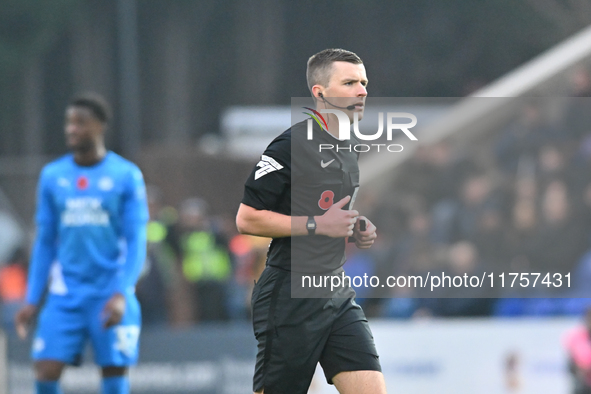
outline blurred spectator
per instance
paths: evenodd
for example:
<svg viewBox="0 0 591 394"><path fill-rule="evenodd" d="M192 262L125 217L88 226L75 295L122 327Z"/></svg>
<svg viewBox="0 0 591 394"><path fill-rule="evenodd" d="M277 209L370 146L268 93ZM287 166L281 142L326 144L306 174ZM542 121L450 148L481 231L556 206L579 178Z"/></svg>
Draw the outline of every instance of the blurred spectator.
<svg viewBox="0 0 591 394"><path fill-rule="evenodd" d="M419 146L415 154L404 167L398 176L398 183L405 192L423 198L429 207L437 202L457 198L457 192L467 176L473 172L476 166L474 162L462 155L458 156L453 152L451 144L447 141L442 141L431 146Z"/></svg>
<svg viewBox="0 0 591 394"><path fill-rule="evenodd" d="M570 79L571 89L571 95L575 97L591 97L591 77L589 72L587 68L583 66L578 66L573 72Z"/></svg>
<svg viewBox="0 0 591 394"><path fill-rule="evenodd" d="M430 193L426 197L428 202L432 203L437 201L449 199L454 199L458 197L458 191L466 179L475 172L479 170L479 164L465 154L459 154L455 153L450 142L446 141L442 141L432 146L429 150L431 164L435 169L435 174L429 181L431 186Z"/></svg>
<svg viewBox="0 0 591 394"><path fill-rule="evenodd" d="M579 260L576 265L572 272L572 289L574 297L591 297L591 286L588 285L591 283L591 249L589 249Z"/></svg>
<svg viewBox="0 0 591 394"><path fill-rule="evenodd" d="M435 255L437 247L432 241L431 219L429 214L422 209L416 209L408 215L407 224L407 233L401 237L399 241L393 244L388 254L387 265L382 269L386 275L381 276L394 275L422 274L436 268Z"/></svg>
<svg viewBox="0 0 591 394"><path fill-rule="evenodd" d="M514 201L511 210L511 220L507 230L506 247L508 251L508 256L507 263L496 267L501 271L505 270L508 272L526 272L528 263L526 256L526 246L533 242L539 220L537 210L537 185L534 178L529 176L520 178L515 182L514 191Z"/></svg>
<svg viewBox="0 0 591 394"><path fill-rule="evenodd" d="M520 368L520 357L518 352L512 351L505 358L504 372L505 378L505 389L507 393L518 393L522 391L523 384L522 379Z"/></svg>
<svg viewBox="0 0 591 394"><path fill-rule="evenodd" d="M463 183L461 189L460 198L455 200L445 200L441 201L434 206L433 213L433 225L435 240L442 243L452 243L464 239L471 239L476 232L481 221L481 217L486 211L496 208L498 203L495 196L492 192L492 187L490 179L484 174L475 174L468 177Z"/></svg>
<svg viewBox="0 0 591 394"><path fill-rule="evenodd" d="M228 301L228 286L232 273L231 263L226 240L223 234L219 233L212 225L211 219L207 213L207 204L201 198L190 198L182 202L179 213L178 234L178 243L182 258L182 269L184 277L191 283L194 297L195 313L199 322L225 320L229 318L227 309Z"/></svg>
<svg viewBox="0 0 591 394"><path fill-rule="evenodd" d="M459 209L457 215L457 232L453 240L464 239L470 239L477 233L484 214L496 210L497 206L492 191L492 186L491 181L486 175L482 174L469 177L462 186L462 190Z"/></svg>
<svg viewBox="0 0 591 394"><path fill-rule="evenodd" d="M543 142L552 140L556 133L543 118L539 103L527 103L522 106L521 113L516 121L512 123L501 133L495 147L495 154L497 163L500 169L509 174L513 174L517 171L520 161L526 158L535 158Z"/></svg>
<svg viewBox="0 0 591 394"><path fill-rule="evenodd" d="M440 272L443 268L442 249L441 245L435 244L432 239L431 216L418 204L410 209L406 219L407 232L401 236L399 241L390 246L385 254L377 259L377 275L381 278L386 278L391 275L395 276L424 275L428 272ZM382 314L387 317L400 318L411 318L421 303L412 297L428 296L429 290L409 286L403 287L397 287L377 289L376 295L387 298L382 299L379 306ZM382 245L387 245L387 238L380 235L372 248L372 254L380 251Z"/></svg>
<svg viewBox="0 0 591 394"><path fill-rule="evenodd" d="M571 75L570 84L571 82L571 96L564 114L565 134L572 139L578 141L591 132L591 78L588 70L583 67L577 67Z"/></svg>
<svg viewBox="0 0 591 394"><path fill-rule="evenodd" d="M584 231L587 236L587 245L591 248L591 181L587 182L589 183L584 183L583 189L579 191L580 198L578 202L576 214L579 217L584 227Z"/></svg>
<svg viewBox="0 0 591 394"><path fill-rule="evenodd" d="M229 244L230 251L234 257L234 273L230 287L229 302L229 310L230 318L235 319L248 319L250 312L250 299L254 283L260 276L265 266L267 253L271 239L269 238L251 236L249 235L237 234L231 240Z"/></svg>
<svg viewBox="0 0 591 394"><path fill-rule="evenodd" d="M591 394L591 308L588 308L585 314L584 323L568 332L566 334L563 341L564 346L568 353L569 369L574 382L572 394Z"/></svg>
<svg viewBox="0 0 591 394"><path fill-rule="evenodd" d="M538 160L538 170L537 179L542 190L546 187L548 183L556 179L564 180L568 186L572 186L574 178L572 171L568 166L569 164L566 155L565 150L556 145L546 145L540 149Z"/></svg>
<svg viewBox="0 0 591 394"><path fill-rule="evenodd" d="M481 316L486 316L491 314L493 301L489 298L483 298L485 289L479 293L479 289L461 286L457 287L451 286L446 288L445 295L440 298L426 298L419 301L420 306L417 313L421 315L430 315L444 317ZM471 242L465 241L459 241L450 247L448 253L448 266L444 269L445 275L452 277L457 276L476 276L481 277L483 272L487 270L480 259L477 249Z"/></svg>
<svg viewBox="0 0 591 394"><path fill-rule="evenodd" d="M531 272L568 272L572 270L576 263L587 248L587 236L579 219L573 215L573 208L570 201L567 187L563 180L557 179L548 183L542 195L541 204L541 222L530 242L526 247L526 254Z"/></svg>
<svg viewBox="0 0 591 394"><path fill-rule="evenodd" d="M509 256L506 233L506 226L500 209L495 207L487 207L481 214L477 223L477 227L475 232L471 237L477 250L480 252L481 258L487 266L494 267L501 267L506 264Z"/></svg>
<svg viewBox="0 0 591 394"><path fill-rule="evenodd" d="M150 215L150 221L147 228L147 256L143 272L137 286L136 293L142 307L142 318L145 325L170 323L173 327L186 326L193 321L192 300L187 283L182 274L179 258L171 242L171 229L176 223L178 219L176 210L171 207L163 207L161 201L161 190L150 184L147 188L148 204Z"/></svg>
<svg viewBox="0 0 591 394"><path fill-rule="evenodd" d="M17 249L11 258L0 269L0 295L2 315L2 323L5 330L13 330L14 326L14 318L16 313L24 304L27 282L27 271L26 273L27 257L23 249Z"/></svg>

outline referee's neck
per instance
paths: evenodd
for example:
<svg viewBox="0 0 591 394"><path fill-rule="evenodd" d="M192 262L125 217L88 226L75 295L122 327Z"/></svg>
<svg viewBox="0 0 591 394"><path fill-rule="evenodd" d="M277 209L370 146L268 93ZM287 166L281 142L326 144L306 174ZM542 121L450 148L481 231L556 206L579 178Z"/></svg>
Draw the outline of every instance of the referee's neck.
<svg viewBox="0 0 591 394"><path fill-rule="evenodd" d="M325 118L328 129L324 128L324 125L321 125L321 128L325 131L332 135L334 138L338 139L339 135L339 123L338 119L336 115L329 113L325 113L327 114L323 114L324 118ZM318 112L319 111L327 108L317 108Z"/></svg>

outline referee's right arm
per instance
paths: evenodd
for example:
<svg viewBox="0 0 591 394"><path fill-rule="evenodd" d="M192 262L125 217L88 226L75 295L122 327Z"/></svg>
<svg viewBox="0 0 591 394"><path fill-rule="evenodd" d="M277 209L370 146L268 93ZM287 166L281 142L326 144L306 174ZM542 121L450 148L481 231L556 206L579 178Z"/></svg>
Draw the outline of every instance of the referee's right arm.
<svg viewBox="0 0 591 394"><path fill-rule="evenodd" d="M237 228L240 233L245 234L274 238L297 236L301 236L309 234L306 228L307 216L290 216L267 210L262 210L256 209L248 205L241 203L237 214L236 221ZM350 201L350 196L347 196L336 203L321 216L313 216L317 224L316 234L337 238L342 237L348 237L353 235L353 230L358 212L354 210L345 210L341 209Z"/></svg>
<svg viewBox="0 0 591 394"><path fill-rule="evenodd" d="M276 212L277 208L285 197L285 191L291 186L291 135L288 131L277 138L269 145L252 171L245 184L244 195L235 220L239 233L272 238L276 238L309 235L306 226L308 216L292 216L288 214ZM315 234L338 238L352 236L354 225L359 212L352 210L345 210L341 209L351 200L349 195L334 204L322 215L314 216L316 227Z"/></svg>

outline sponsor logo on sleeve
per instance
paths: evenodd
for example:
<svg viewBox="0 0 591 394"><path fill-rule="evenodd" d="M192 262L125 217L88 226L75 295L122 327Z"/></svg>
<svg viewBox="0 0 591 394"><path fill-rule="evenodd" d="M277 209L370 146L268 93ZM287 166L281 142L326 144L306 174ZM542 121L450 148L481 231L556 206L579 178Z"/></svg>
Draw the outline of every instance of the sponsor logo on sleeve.
<svg viewBox="0 0 591 394"><path fill-rule="evenodd" d="M260 160L256 166L260 168L255 172L254 179L256 180L260 178L265 175L274 171L280 170L284 167L274 159L266 155L262 155Z"/></svg>

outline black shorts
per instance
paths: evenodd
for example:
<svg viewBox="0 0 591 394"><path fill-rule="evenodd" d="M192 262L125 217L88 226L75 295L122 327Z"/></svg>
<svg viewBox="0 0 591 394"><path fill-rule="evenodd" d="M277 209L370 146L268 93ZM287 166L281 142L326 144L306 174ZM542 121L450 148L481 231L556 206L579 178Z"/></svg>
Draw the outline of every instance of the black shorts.
<svg viewBox="0 0 591 394"><path fill-rule="evenodd" d="M360 306L352 298L291 298L290 272L277 268L267 266L253 289L252 304L254 333L258 343L258 349L253 384L253 391L264 389L265 394L306 394L308 390L318 362L320 362L328 383L332 384L332 378L340 372L347 371L372 370L381 371L379 359L367 320Z"/></svg>

